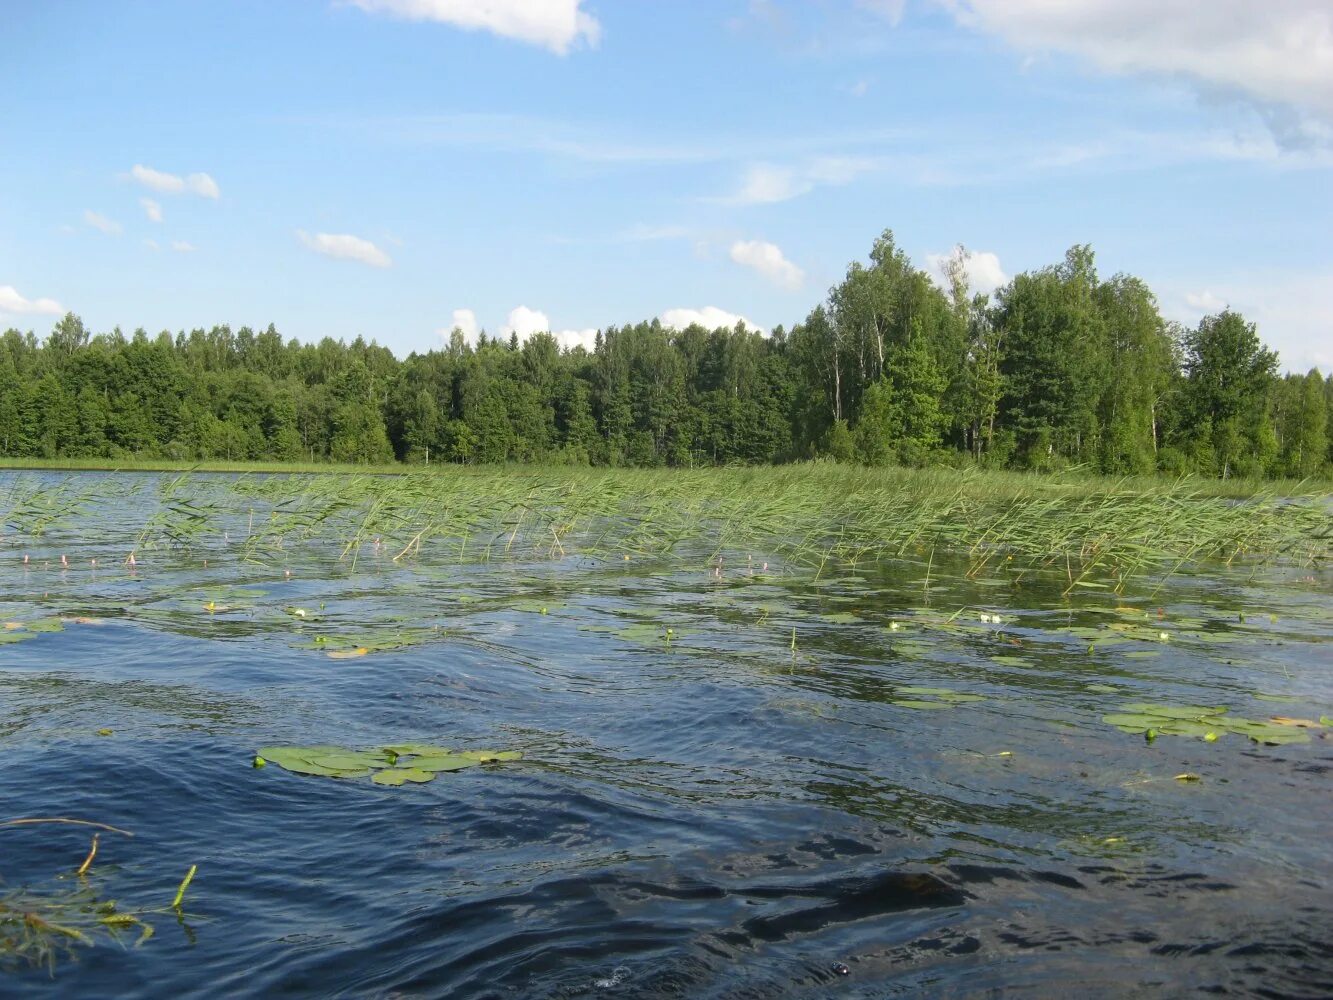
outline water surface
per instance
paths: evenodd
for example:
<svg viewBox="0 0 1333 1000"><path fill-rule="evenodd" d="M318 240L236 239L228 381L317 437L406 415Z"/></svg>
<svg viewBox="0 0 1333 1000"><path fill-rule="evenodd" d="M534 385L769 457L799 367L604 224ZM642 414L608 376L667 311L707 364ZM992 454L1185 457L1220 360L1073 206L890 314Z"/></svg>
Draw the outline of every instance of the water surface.
<svg viewBox="0 0 1333 1000"><path fill-rule="evenodd" d="M663 557L493 552L484 562L429 543L407 559L383 540L311 536L280 552L245 552L249 515L238 509L208 522L188 547L138 547L160 477L88 477L88 502L34 531L7 527L0 543L0 621L16 625L0 644L0 817L78 817L134 833L103 832L85 890L145 916L156 932L140 945L102 935L37 968L16 960L0 967L0 994L18 996L768 997L1253 995L1318 997L1333 994L1330 747L1322 727L1292 745L1126 734L1101 719L1129 702L1226 707L1232 716L1311 720L1333 713L1333 576L1305 565L1193 565L1110 589L1067 590L1060 576L967 575L969 565L935 552L867 562L786 563L773 552L678 548ZM522 750L525 759L393 788L251 766L266 744L386 745L413 741ZM57 894L78 890L90 829L46 824L0 827L0 891ZM167 906L189 865L199 866L179 918Z"/></svg>

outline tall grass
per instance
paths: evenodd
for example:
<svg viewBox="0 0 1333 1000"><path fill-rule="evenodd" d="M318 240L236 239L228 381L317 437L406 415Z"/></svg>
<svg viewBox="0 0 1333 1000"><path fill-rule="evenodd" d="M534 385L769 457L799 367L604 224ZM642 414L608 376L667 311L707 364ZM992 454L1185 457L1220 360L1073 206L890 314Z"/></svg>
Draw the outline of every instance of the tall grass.
<svg viewBox="0 0 1333 1000"><path fill-rule="evenodd" d="M1333 541L1328 496L1293 498L1260 491L1240 498L1221 496L1196 480L1069 480L1020 474L867 469L825 464L698 470L632 470L483 467L424 470L391 477L368 474L253 474L230 477L190 474L159 478L154 502L128 545L136 549L209 547L229 529L244 559L269 563L303 542L337 543L339 555L354 565L364 544L378 542L400 561L429 551L456 559L670 556L713 559L749 551L818 567L831 559L859 562L907 556L965 555L971 575L1059 571L1069 588L1115 586L1145 571L1170 571L1201 559L1289 559L1313 564L1328 559ZM25 532L62 518L76 523L102 490L125 490L122 481L71 476L55 485L29 476L26 489L0 490L0 519Z"/></svg>

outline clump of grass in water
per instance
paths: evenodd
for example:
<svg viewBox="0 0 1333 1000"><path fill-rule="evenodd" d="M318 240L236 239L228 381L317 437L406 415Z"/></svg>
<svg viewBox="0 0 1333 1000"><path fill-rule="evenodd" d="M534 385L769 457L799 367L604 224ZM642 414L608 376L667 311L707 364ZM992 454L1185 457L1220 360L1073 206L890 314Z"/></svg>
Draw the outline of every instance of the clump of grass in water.
<svg viewBox="0 0 1333 1000"><path fill-rule="evenodd" d="M0 894L0 969L44 966L54 973L56 962L76 958L79 948L93 947L104 940L124 946L131 942L136 948L154 935L154 927L143 918L151 915L169 913L184 924L183 899L198 867L192 864L169 907L129 911L120 909L116 901L101 897L88 875L99 848L100 833L93 835L90 850L73 875L64 877L66 884L43 891L21 888ZM64 824L85 826L133 837L133 833L104 824L65 818L43 817L0 821L0 827L19 827L40 824Z"/></svg>

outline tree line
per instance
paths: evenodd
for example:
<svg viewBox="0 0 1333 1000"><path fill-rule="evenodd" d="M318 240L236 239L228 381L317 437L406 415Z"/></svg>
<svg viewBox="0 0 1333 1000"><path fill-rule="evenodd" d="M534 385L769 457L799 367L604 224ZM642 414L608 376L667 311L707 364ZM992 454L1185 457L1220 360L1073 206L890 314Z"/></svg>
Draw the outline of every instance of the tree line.
<svg viewBox="0 0 1333 1000"><path fill-rule="evenodd" d="M1160 471L1218 476L1312 476L1332 470L1333 376L1278 374L1278 359L1241 315L1228 309L1188 329L1164 320L1150 288L1132 275L1099 280L1091 248L1075 245L1058 264L1019 275L991 296L970 293L964 249L948 259L943 287L911 262L887 230L803 321L765 337L748 328L671 330L654 321L599 331L593 350L561 348L551 334L467 341L457 329L443 348L399 359L373 341L285 342L277 331L220 326L177 333L90 333L76 315L65 315L44 340L11 328L0 337L0 454L11 457L118 457L378 463L526 461L619 466L685 466L770 463L825 457L874 465L960 465L1051 470L1077 465L1112 474Z"/></svg>

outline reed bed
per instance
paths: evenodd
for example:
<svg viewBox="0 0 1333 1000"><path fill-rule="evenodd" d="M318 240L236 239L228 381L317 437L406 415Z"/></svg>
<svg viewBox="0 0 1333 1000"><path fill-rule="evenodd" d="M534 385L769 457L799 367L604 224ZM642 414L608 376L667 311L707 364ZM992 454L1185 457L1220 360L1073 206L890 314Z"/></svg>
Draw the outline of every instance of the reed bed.
<svg viewBox="0 0 1333 1000"><path fill-rule="evenodd" d="M427 549L457 560L660 557L689 553L690 558L725 559L746 552L816 567L832 559L857 562L917 555L967 555L970 575L1059 570L1072 587L1115 586L1145 571L1171 570L1201 560L1288 560L1316 565L1329 557L1333 540L1328 497L1298 499L1259 492L1242 499L1209 495L1187 480L1170 483L1105 483L1099 488L1026 476L871 470L819 465L735 470L654 471L481 468L400 476L258 475L227 479L197 474L165 478L158 485L157 507L135 541L136 548L188 548L214 544L222 524L230 525L244 560L267 563L306 543L336 544L339 556L353 564L366 544L388 546L396 559L414 559Z"/></svg>
<svg viewBox="0 0 1333 1000"><path fill-rule="evenodd" d="M1070 588L1116 586L1145 571L1168 572L1202 560L1290 561L1319 565L1333 550L1329 496L1294 498L1261 491L1240 499L1203 492L1196 482L1068 481L1015 474L961 474L950 471L873 470L818 465L712 470L571 470L489 467L420 472L401 476L310 474L223 476L188 473L135 480L25 477L0 485L0 520L27 536L82 522L110 503L143 509L137 532L123 541L128 552L210 550L260 564L281 561L298 548L329 547L353 567L366 544L386 545L396 560L413 560L426 551L457 560L659 557L723 560L745 553L811 566L918 556L929 559L966 556L969 575L1060 571Z"/></svg>

